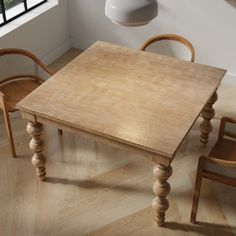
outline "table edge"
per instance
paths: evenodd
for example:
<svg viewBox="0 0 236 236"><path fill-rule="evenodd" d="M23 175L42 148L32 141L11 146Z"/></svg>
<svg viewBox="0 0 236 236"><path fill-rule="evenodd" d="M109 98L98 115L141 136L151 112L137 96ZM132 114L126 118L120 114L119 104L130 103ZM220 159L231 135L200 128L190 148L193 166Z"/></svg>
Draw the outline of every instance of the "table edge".
<svg viewBox="0 0 236 236"><path fill-rule="evenodd" d="M35 113L32 112L22 108L18 107L20 111L22 118L32 122L38 122L44 124L45 124L56 127L60 129L68 131L74 133L80 134L85 137L93 138L94 139L118 148L123 149L130 151L135 152L149 158L152 158L153 161L158 162L166 166L169 166L171 162L174 158L175 153L171 155L164 153L159 152L155 152L144 147L139 146L132 143L126 142L125 141L127 140L122 140L114 138L113 136L105 135L99 133L92 130L85 129L82 127L77 127L72 124L61 122L61 121L54 118L49 117L45 117L39 114Z"/></svg>

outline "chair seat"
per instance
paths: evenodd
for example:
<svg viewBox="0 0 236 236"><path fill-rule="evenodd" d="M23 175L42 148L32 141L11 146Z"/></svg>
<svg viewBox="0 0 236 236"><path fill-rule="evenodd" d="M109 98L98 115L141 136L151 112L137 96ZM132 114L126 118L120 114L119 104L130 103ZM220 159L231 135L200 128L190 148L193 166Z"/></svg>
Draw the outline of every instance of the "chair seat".
<svg viewBox="0 0 236 236"><path fill-rule="evenodd" d="M221 139L223 140L218 140L212 149L209 155L210 157L214 157L218 159L233 161L236 161L236 142L232 140L228 139ZM223 176L231 178L236 179L236 167L230 167L220 166L210 162L206 161L204 164L204 165L203 169L209 172L217 174Z"/></svg>
<svg viewBox="0 0 236 236"><path fill-rule="evenodd" d="M234 161L236 161L236 142L232 140L228 139L221 139L223 140L218 140L213 147L209 154L209 156L215 157L219 159Z"/></svg>
<svg viewBox="0 0 236 236"><path fill-rule="evenodd" d="M191 218L190 219L191 223L196 223L196 216L198 208L198 205L201 188L202 179L205 178L213 180L218 182L224 184L234 187L236 187L236 134L235 130L236 124L236 117L228 117L224 116L221 120L219 130L218 137L217 141L211 150L208 156L201 156L199 160L198 165L197 174L195 184L193 199L191 214Z"/></svg>
<svg viewBox="0 0 236 236"><path fill-rule="evenodd" d="M12 112L17 110L15 106L16 106L17 103L39 86L41 85L41 83L35 80L25 79L27 80L17 80L13 81L0 85L0 90L5 96L4 95L7 110L8 112Z"/></svg>

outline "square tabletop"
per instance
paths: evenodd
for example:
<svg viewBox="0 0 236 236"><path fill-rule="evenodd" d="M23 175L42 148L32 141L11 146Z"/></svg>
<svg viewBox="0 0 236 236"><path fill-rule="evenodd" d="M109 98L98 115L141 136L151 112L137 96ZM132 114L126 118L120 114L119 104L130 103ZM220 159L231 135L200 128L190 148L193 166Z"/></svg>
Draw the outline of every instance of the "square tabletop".
<svg viewBox="0 0 236 236"><path fill-rule="evenodd" d="M104 137L109 140L124 143L158 155L163 155L171 159L201 111L219 85L226 71L221 69L185 61L160 55L98 41L20 102L16 105L20 110L61 123L65 123L75 128Z"/></svg>

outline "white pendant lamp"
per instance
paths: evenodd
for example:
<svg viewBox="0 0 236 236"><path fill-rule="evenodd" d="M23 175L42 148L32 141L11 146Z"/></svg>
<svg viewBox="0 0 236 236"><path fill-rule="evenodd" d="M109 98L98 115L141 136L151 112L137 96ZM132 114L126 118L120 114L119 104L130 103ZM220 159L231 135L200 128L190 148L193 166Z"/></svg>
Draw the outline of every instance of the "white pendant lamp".
<svg viewBox="0 0 236 236"><path fill-rule="evenodd" d="M157 16L158 12L158 5L157 0L106 0L105 11L106 16L112 21L115 23L126 26L139 26L147 24Z"/></svg>

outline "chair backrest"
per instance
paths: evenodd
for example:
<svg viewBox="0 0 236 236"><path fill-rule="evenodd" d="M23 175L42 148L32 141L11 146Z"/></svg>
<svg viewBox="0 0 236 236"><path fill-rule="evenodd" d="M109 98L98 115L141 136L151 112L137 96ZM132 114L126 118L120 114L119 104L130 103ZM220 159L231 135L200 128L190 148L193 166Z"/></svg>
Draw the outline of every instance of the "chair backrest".
<svg viewBox="0 0 236 236"><path fill-rule="evenodd" d="M228 137L232 139L236 139L236 118L230 117L222 117L220 125L219 134L218 138L221 139L225 136Z"/></svg>
<svg viewBox="0 0 236 236"><path fill-rule="evenodd" d="M21 77L23 75L34 75L43 79L46 79L50 77L53 73L46 65L33 54L30 52L25 50L12 48L9 48L5 49L1 49L0 52L0 83L2 83L10 78L10 79L16 77Z"/></svg>
<svg viewBox="0 0 236 236"><path fill-rule="evenodd" d="M141 46L140 50L147 51L177 58L182 59L188 61L194 62L195 57L195 53L193 45L188 40L181 36L172 34L163 34L165 35L161 35L155 36L149 39Z"/></svg>

